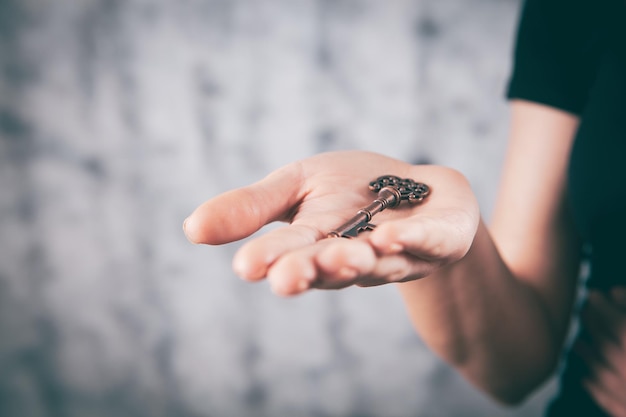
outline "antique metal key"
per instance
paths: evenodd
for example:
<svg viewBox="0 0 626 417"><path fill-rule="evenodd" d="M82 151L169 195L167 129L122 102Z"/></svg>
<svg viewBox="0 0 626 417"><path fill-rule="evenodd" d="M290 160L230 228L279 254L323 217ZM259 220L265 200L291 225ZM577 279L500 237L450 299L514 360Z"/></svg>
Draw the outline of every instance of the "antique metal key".
<svg viewBox="0 0 626 417"><path fill-rule="evenodd" d="M357 214L345 223L336 229L328 233L328 237L339 237L352 238L357 236L360 232L374 229L376 226L370 223L373 216L387 208L392 208L397 207L404 199L412 204L420 203L430 192L429 187L425 184L391 175L386 175L378 178L369 184L369 189L374 192L378 193L377 198L368 206L358 210Z"/></svg>

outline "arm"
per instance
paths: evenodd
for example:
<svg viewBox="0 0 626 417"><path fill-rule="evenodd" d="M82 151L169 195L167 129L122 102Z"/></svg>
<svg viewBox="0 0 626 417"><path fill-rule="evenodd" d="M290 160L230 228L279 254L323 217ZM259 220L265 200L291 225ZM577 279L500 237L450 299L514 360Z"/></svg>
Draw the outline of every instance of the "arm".
<svg viewBox="0 0 626 417"><path fill-rule="evenodd" d="M566 172L569 155L578 119L566 113L541 105L520 101L512 103L512 123L509 149L506 157L499 195L490 229L481 222L470 250L463 259L434 273L426 279L399 284L413 323L428 345L461 372L469 380L501 401L508 403L518 402L550 375L558 361L558 357L567 329L577 281L580 242L574 232L565 202Z"/></svg>
<svg viewBox="0 0 626 417"><path fill-rule="evenodd" d="M568 219L564 198L566 164L577 122L574 116L536 104L517 102L513 104L513 124L510 150L505 166L501 192L491 231L481 222L475 197L462 174L441 166L416 166L372 153L354 151L321 154L283 167L255 184L225 193L204 203L185 221L186 236L195 243L220 244L247 237L268 223L281 220L290 224L247 241L233 258L233 268L242 278L252 281L266 278L278 295L295 295L313 288L336 289L352 285L369 286L399 281L414 325L433 350L456 367L468 379L503 402L516 402L541 382L554 367L567 325L577 277L579 244ZM357 208L365 206L372 198L365 184L384 173L424 181L434 190L423 205L386 210L375 217L378 228L355 239L326 239L326 233L353 215Z"/></svg>

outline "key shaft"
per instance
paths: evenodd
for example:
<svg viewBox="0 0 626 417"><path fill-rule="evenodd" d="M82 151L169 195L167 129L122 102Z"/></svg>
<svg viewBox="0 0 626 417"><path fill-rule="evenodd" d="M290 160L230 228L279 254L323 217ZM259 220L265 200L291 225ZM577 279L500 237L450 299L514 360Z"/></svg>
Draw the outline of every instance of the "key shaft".
<svg viewBox="0 0 626 417"><path fill-rule="evenodd" d="M359 210L357 214L336 229L328 233L328 237L356 237L358 233L367 230L372 230L375 226L369 223L373 216L378 213L389 207L396 207L401 201L401 196L397 189L388 186L381 189L378 193L378 197L366 207Z"/></svg>
<svg viewBox="0 0 626 417"><path fill-rule="evenodd" d="M397 207L404 199L413 204L420 202L429 194L430 190L428 186L422 183L418 183L409 179L402 179L396 176L386 175L378 178L370 183L369 187L371 191L377 192L377 198L367 206L359 210L353 217L337 228L328 233L328 237L339 237L352 238L357 237L359 233L368 230L373 230L376 226L370 223L373 216L387 208L392 208Z"/></svg>

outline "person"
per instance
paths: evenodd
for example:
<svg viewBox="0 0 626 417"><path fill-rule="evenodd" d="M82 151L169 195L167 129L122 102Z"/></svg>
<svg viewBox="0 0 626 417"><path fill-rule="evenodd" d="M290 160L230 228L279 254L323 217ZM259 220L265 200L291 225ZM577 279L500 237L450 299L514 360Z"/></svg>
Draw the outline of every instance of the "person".
<svg viewBox="0 0 626 417"><path fill-rule="evenodd" d="M450 168L431 165L413 165L377 154L360 151L327 152L287 165L254 184L219 195L199 206L183 224L190 241L215 245L247 237L269 222L282 221L290 224L246 242L233 257L233 269L250 282L266 278L277 294L291 296L314 288L329 289L397 283L413 325L428 346L476 386L504 404L517 404L553 374L559 365L576 301L581 261L588 260L592 274L587 283L589 294L581 314L581 325L560 376L560 390L546 411L547 416L626 416L626 273L623 268L626 237L626 122L625 12L623 0L526 0L519 23L514 66L508 90L511 107L511 130L496 204L489 226L482 220L474 193L462 174ZM327 234L371 200L368 190L358 186L386 173L427 183L433 191L422 204L401 206L375 215L376 228L353 239L327 238Z"/></svg>

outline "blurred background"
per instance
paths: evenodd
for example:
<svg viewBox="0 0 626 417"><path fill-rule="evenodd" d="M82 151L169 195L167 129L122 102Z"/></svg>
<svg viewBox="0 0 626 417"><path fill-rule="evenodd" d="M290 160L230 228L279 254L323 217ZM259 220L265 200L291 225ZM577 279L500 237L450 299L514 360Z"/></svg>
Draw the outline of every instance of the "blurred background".
<svg viewBox="0 0 626 417"><path fill-rule="evenodd" d="M245 284L232 274L229 261L240 243L216 247L193 246L186 241L181 230L183 219L200 203L220 192L255 181L286 163L324 151L364 148L415 163L431 162L461 169L473 184L487 218L492 206L507 130L507 110L504 94L520 2L515 0L0 0L0 417L162 417L268 417L535 416L554 389L550 383L521 408L509 411L495 405L431 354L411 328L394 286L311 293L291 300L274 297L265 283Z"/></svg>

